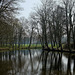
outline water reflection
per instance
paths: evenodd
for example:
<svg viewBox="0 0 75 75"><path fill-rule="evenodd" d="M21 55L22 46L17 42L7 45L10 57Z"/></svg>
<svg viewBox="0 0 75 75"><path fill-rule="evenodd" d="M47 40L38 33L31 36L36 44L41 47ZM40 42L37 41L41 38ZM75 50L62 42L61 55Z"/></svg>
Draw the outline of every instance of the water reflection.
<svg viewBox="0 0 75 75"><path fill-rule="evenodd" d="M74 59L75 55L74 54L72 55L73 54L68 54L62 53L64 54L57 52L50 52L39 50L18 50L14 51L9 51L0 53L0 75L74 75L75 73L75 57Z"/></svg>

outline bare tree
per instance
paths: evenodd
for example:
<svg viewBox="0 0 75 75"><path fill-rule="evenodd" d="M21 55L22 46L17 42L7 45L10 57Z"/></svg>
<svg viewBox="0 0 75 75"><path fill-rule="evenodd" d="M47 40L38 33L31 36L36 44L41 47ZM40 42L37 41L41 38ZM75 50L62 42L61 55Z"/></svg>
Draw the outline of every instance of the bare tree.
<svg viewBox="0 0 75 75"><path fill-rule="evenodd" d="M39 15L40 23L42 30L42 46L43 48L46 47L48 48L48 39L47 32L48 28L47 30L48 26L48 22L50 11L53 11L51 10L52 8L53 3L52 5L53 1L51 0L45 0L41 1L42 3L42 5L40 9L39 8L37 14Z"/></svg>
<svg viewBox="0 0 75 75"><path fill-rule="evenodd" d="M34 34L37 24L37 22L35 18L35 14L34 16L33 13L31 13L30 18L29 25L30 23L30 32L31 30L30 34L30 38L29 47L27 48L30 48L32 42L33 36L33 32Z"/></svg>
<svg viewBox="0 0 75 75"><path fill-rule="evenodd" d="M62 42L61 42L64 30L63 28L64 26L64 22L65 18L64 15L65 17L64 13L65 15L64 8L58 5L54 12L54 20L55 26L54 24L55 28L54 27L55 31L54 34L55 32L55 37L56 37L58 44L59 42L59 48L60 46L62 50Z"/></svg>
<svg viewBox="0 0 75 75"><path fill-rule="evenodd" d="M72 28L73 30L72 17L74 15L72 15L75 3L75 0L63 0L64 6L65 6L65 10L66 20L65 18L66 22L66 27L67 37L67 41L68 49L71 50L70 45L71 34Z"/></svg>

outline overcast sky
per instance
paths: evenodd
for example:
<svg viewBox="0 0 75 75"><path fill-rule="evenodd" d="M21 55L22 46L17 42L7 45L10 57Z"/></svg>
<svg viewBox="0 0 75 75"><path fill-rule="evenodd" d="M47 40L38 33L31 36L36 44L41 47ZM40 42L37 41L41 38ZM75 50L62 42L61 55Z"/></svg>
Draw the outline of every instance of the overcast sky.
<svg viewBox="0 0 75 75"><path fill-rule="evenodd" d="M30 13L35 10L34 9L34 8L40 5L41 1L40 3L40 0L25 0L25 2L21 3L20 2L20 7L24 9L22 10L21 10L19 15L17 16L20 17L24 17L28 18Z"/></svg>
<svg viewBox="0 0 75 75"><path fill-rule="evenodd" d="M21 17L23 17L28 18L30 13L34 11L34 8L40 7L38 6L41 4L40 0L25 0L24 2L20 3L21 4L19 6L24 9L22 10L21 10L19 15L16 16L20 18ZM53 0L59 3L60 0Z"/></svg>

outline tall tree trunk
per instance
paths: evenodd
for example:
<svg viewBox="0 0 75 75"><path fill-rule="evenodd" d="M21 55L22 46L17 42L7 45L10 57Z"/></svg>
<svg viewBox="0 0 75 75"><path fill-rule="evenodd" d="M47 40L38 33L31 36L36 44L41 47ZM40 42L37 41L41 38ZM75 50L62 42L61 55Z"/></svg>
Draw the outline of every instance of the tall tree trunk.
<svg viewBox="0 0 75 75"><path fill-rule="evenodd" d="M70 34L68 26L68 10L67 12L68 8L67 7L68 5L66 3L66 26L67 30L66 28L67 36L67 45L70 52Z"/></svg>
<svg viewBox="0 0 75 75"><path fill-rule="evenodd" d="M49 22L49 36L51 44L52 50L53 48L53 42L52 44L53 40L53 35L51 30L50 21Z"/></svg>
<svg viewBox="0 0 75 75"><path fill-rule="evenodd" d="M33 30L34 28L32 26L32 30L30 38L30 42L28 47L30 50L30 48L32 41Z"/></svg>
<svg viewBox="0 0 75 75"><path fill-rule="evenodd" d="M47 36L46 31L46 26L45 24L44 33L44 38L46 47L48 48Z"/></svg>

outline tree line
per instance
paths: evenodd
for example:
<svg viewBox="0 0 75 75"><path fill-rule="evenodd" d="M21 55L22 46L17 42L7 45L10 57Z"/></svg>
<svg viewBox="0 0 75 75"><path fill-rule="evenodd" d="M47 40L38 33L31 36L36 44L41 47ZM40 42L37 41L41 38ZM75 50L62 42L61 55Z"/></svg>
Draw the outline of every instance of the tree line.
<svg viewBox="0 0 75 75"><path fill-rule="evenodd" d="M75 8L74 10L75 5L75 1L73 0L69 1L71 0L60 0L62 1L57 3L57 1L49 0L41 0L41 3L39 7L37 8L36 8L35 12L33 12L31 13L29 18L27 19L23 18L25 17L20 18L20 20L14 17L14 13L18 13L17 10L20 9L16 6L15 8L15 4L16 5L18 4L17 0L0 0L0 26L1 24L0 29L0 44L1 46L7 44L5 45L9 44L13 46L17 44L18 44L19 47L20 45L23 37L24 40L22 41L26 42L25 37L28 37L30 42L29 43L29 48L32 42L32 40L34 37L37 42L37 45L39 40L42 46L42 48L49 48L48 44L50 43L51 45L52 50L53 48L56 44L58 49L60 47L62 51L62 40L63 36L66 36L67 40L67 42L65 42L66 45L69 50L71 51L71 39L72 41L74 50L75 48Z"/></svg>
<svg viewBox="0 0 75 75"><path fill-rule="evenodd" d="M23 1L24 0L19 1L21 0L0 0L0 44L1 48L3 46L8 46L9 44L9 48L11 45L13 47L15 42L15 44L17 44L16 39L17 41L17 38L19 43L20 41L21 36L20 35L22 32L23 31L21 23L19 19L14 16L20 12L17 11L21 9L20 8L18 4L20 4L18 3Z"/></svg>
<svg viewBox="0 0 75 75"><path fill-rule="evenodd" d="M37 22L37 23L39 22L41 32L40 30L40 32L41 36L40 34L42 47L44 48L46 48L44 47L49 48L48 45L50 42L51 44L51 46L53 50L53 46L57 45L57 48L61 47L61 51L62 49L62 37L65 36L66 36L67 40L67 42L65 42L67 48L71 51L71 40L73 44L73 48L75 49L75 8L74 10L75 6L75 1L73 0L61 0L61 2L56 3L55 1L51 0L41 0L41 4L39 8L37 8L35 14L33 12L33 17Z"/></svg>

